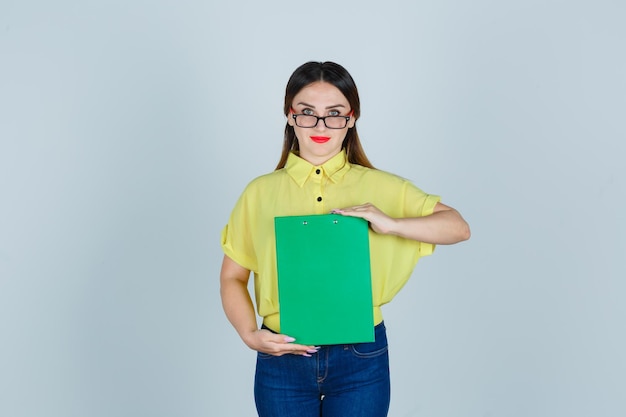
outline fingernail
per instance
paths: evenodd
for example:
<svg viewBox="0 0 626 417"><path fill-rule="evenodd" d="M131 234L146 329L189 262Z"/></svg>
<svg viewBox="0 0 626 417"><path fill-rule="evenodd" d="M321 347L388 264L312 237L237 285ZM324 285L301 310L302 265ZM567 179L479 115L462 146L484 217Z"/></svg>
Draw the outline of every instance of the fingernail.
<svg viewBox="0 0 626 417"><path fill-rule="evenodd" d="M286 336L285 338L284 336L284 341L288 343L293 342L296 340L296 339L292 337Z"/></svg>
<svg viewBox="0 0 626 417"><path fill-rule="evenodd" d="M311 354L317 353L319 351L316 349L308 349L307 352Z"/></svg>
<svg viewBox="0 0 626 417"><path fill-rule="evenodd" d="M302 356L309 357L311 357L311 355L305 353L303 354L302 355Z"/></svg>

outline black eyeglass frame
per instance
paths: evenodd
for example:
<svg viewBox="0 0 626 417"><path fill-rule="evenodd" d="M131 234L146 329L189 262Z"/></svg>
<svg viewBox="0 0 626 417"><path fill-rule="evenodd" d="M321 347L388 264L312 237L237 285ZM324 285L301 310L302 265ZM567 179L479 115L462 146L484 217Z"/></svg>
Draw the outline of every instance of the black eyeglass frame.
<svg viewBox="0 0 626 417"><path fill-rule="evenodd" d="M292 114L296 126L303 128L311 128L316 127L320 120L322 120L326 128L331 129L345 129L352 116L327 116L321 117L313 115L301 114ZM311 126L302 126L298 124L297 119L298 115L299 116L315 117L317 119L315 123ZM341 118L345 119L345 125L342 127L331 127L326 124L326 118Z"/></svg>

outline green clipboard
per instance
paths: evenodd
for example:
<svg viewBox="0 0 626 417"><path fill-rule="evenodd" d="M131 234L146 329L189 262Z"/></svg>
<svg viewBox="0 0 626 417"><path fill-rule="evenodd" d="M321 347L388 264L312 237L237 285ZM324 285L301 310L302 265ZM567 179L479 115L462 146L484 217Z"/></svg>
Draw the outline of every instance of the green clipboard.
<svg viewBox="0 0 626 417"><path fill-rule="evenodd" d="M372 342L374 338L373 307L368 230L368 222L362 219L334 214L276 217L275 225L281 333L296 338L296 343L310 345L321 345Z"/></svg>

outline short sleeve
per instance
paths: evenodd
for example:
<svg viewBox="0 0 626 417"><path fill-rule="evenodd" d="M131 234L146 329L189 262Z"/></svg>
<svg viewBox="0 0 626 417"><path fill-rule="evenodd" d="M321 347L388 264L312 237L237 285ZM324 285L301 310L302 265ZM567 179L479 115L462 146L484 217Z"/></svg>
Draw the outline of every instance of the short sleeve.
<svg viewBox="0 0 626 417"><path fill-rule="evenodd" d="M258 271L258 262L253 243L253 234L255 231L255 222L252 214L250 200L246 191L240 197L231 213L228 223L222 230L221 237L221 245L225 255L229 257L239 265L249 270L254 271Z"/></svg>
<svg viewBox="0 0 626 417"><path fill-rule="evenodd" d="M404 210L403 217L420 217L427 216L432 214L437 203L441 200L440 196L428 194L410 182L406 181L403 188L403 196ZM420 257L432 254L435 248L435 244L420 242L418 250Z"/></svg>

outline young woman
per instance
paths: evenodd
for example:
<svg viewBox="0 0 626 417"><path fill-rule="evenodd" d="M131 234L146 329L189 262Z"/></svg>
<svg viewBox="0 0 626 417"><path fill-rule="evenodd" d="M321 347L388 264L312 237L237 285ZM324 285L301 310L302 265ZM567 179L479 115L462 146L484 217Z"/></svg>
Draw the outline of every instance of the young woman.
<svg viewBox="0 0 626 417"><path fill-rule="evenodd" d="M350 74L340 65L330 62L308 62L296 69L286 87L284 112L287 118L282 155L275 171L255 179L246 188L238 201L222 234L222 246L225 254L221 272L221 296L226 315L246 345L258 352L255 380L255 399L259 417L340 417L351 416L370 417L387 416L390 398L389 368L385 328L380 307L391 300L406 282L419 258L431 254L436 244L453 244L470 238L469 226L455 209L441 203L439 197L427 194L406 180L373 167L362 149L355 124L360 115L360 103L357 88ZM307 346L280 332L274 227L274 216L324 214L329 212L366 219L370 226L370 246L375 342L346 345ZM250 271L254 273L257 312L263 319L263 327L258 328L253 304L247 288ZM320 246L320 260L324 251L336 251L342 248Z"/></svg>

